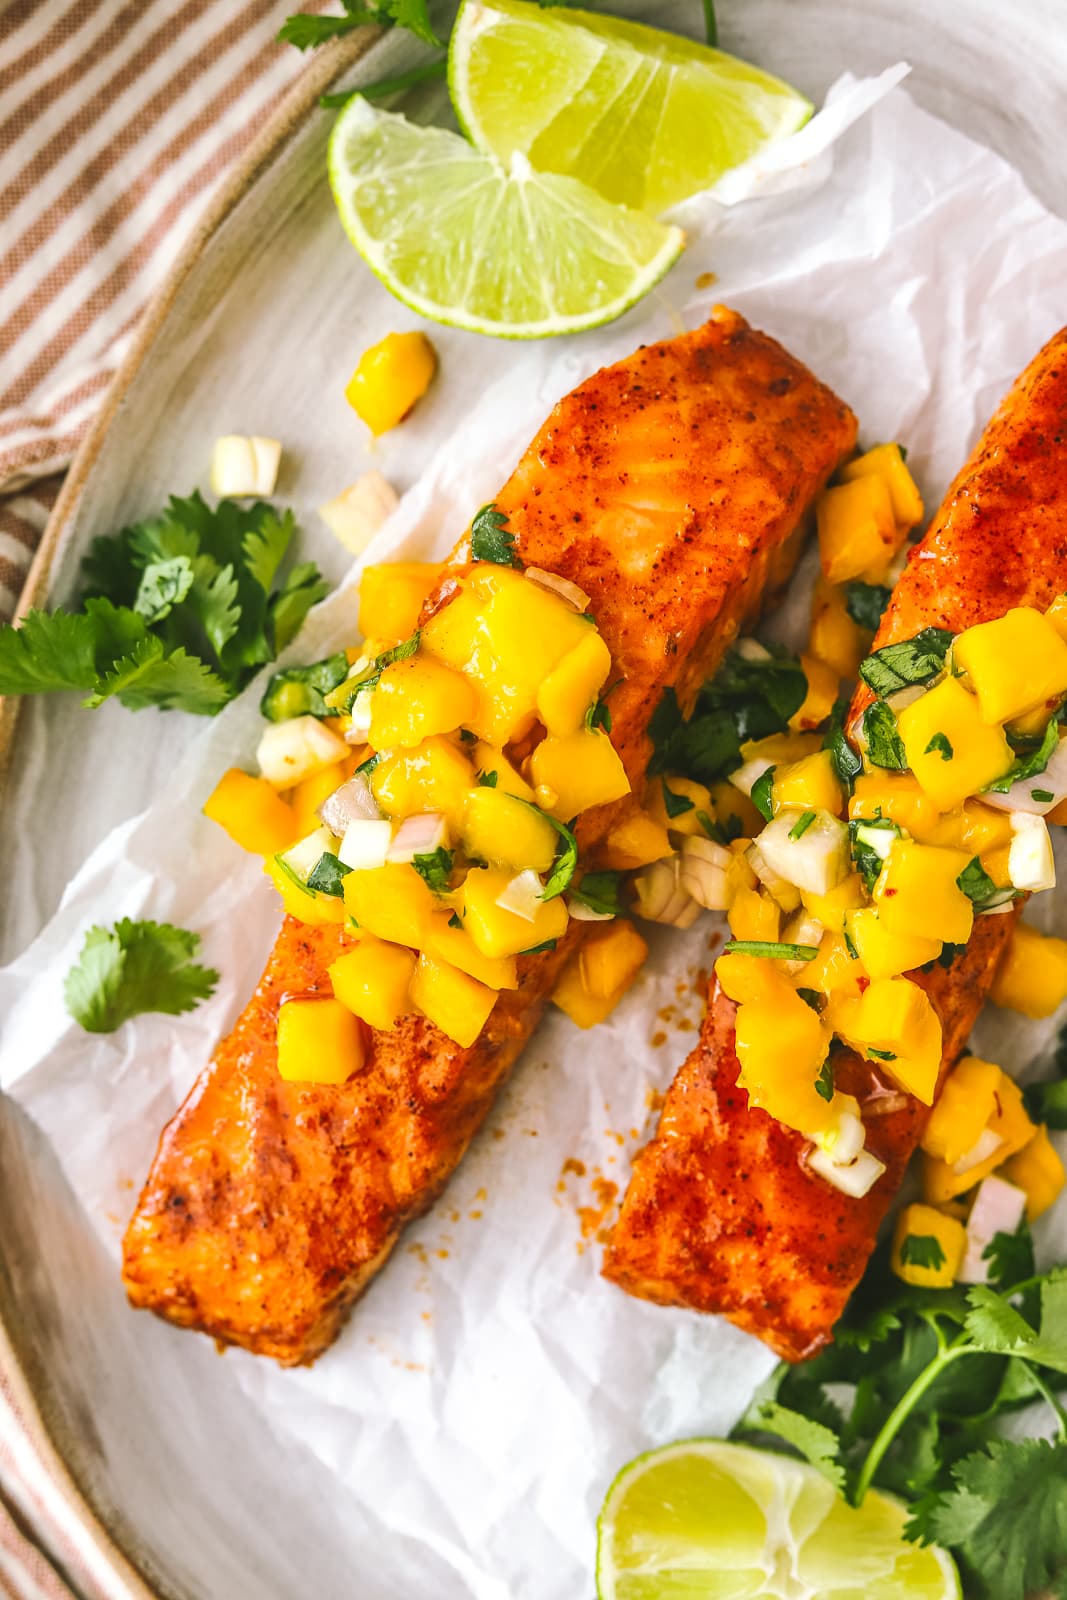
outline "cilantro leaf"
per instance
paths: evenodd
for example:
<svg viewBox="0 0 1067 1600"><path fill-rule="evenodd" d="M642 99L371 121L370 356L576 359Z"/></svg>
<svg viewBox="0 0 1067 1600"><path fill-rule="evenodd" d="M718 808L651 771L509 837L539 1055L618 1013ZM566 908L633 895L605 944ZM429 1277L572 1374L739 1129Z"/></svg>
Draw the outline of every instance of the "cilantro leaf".
<svg viewBox="0 0 1067 1600"><path fill-rule="evenodd" d="M1040 1285L1040 1320L1037 1330L1004 1297L985 1285L975 1286L968 1295L969 1310L964 1329L974 1347L986 1352L1011 1355L1058 1372L1067 1373L1067 1267L1045 1274Z"/></svg>
<svg viewBox="0 0 1067 1600"><path fill-rule="evenodd" d="M692 799L685 795L674 791L669 788L666 778L662 778L661 784L664 807L667 817L671 819L694 809L694 803Z"/></svg>
<svg viewBox="0 0 1067 1600"><path fill-rule="evenodd" d="M872 653L860 666L860 677L875 694L882 698L910 685L924 684L943 670L947 653L954 636L949 630L929 626L909 640L886 646Z"/></svg>
<svg viewBox="0 0 1067 1600"><path fill-rule="evenodd" d="M710 785L742 765L741 744L787 730L789 721L806 698L807 681L800 662L782 652L771 652L766 658L750 659L735 649L729 652L715 677L701 688L691 717L684 719L673 687L665 690L650 721L649 732L654 748L648 769L649 776L670 772Z"/></svg>
<svg viewBox="0 0 1067 1600"><path fill-rule="evenodd" d="M621 908L619 896L623 874L617 871L603 870L585 873L578 885L570 890L572 896L593 911L602 914L619 915Z"/></svg>
<svg viewBox="0 0 1067 1600"><path fill-rule="evenodd" d="M1067 1129L1067 1076L1053 1081L1045 1081L1029 1085L1024 1090L1024 1102L1032 1121L1045 1123L1049 1128L1060 1131Z"/></svg>
<svg viewBox="0 0 1067 1600"><path fill-rule="evenodd" d="M218 972L192 962L200 942L199 935L172 925L122 918L111 931L98 925L89 929L78 961L68 972L63 986L68 1013L89 1032L112 1032L132 1017L149 1011L177 1015L187 1011L212 994L218 982Z"/></svg>
<svg viewBox="0 0 1067 1600"><path fill-rule="evenodd" d="M862 761L845 734L844 723L849 704L848 696L843 696L837 700L833 708L823 745L830 753L836 776L844 789L850 794L856 777L862 773L863 767Z"/></svg>
<svg viewBox="0 0 1067 1600"><path fill-rule="evenodd" d="M989 1262L989 1280L991 1285L1002 1291L1033 1277L1035 1272L1033 1244L1029 1229L1024 1221L1016 1232L1010 1234L1002 1232L997 1232L983 1252L983 1259Z"/></svg>
<svg viewBox="0 0 1067 1600"><path fill-rule="evenodd" d="M317 47L368 23L374 23L379 19L366 7L362 13L339 17L310 15L299 13L289 17L284 23L277 36L279 42L291 44L301 51Z"/></svg>
<svg viewBox="0 0 1067 1600"><path fill-rule="evenodd" d="M908 1234L901 1243L900 1256L902 1264L935 1270L943 1266L946 1260L944 1250L938 1238L933 1235L916 1235Z"/></svg>
<svg viewBox="0 0 1067 1600"><path fill-rule="evenodd" d="M884 857L870 838L870 831L877 830L874 836L876 841L880 835L900 836L901 831L898 825L885 818L853 819L848 823L851 854L856 870L861 874L867 893L871 893L884 864Z"/></svg>
<svg viewBox="0 0 1067 1600"><path fill-rule="evenodd" d="M772 792L776 767L771 766L761 774L752 786L750 793L750 798L764 820L770 821L772 816Z"/></svg>
<svg viewBox="0 0 1067 1600"><path fill-rule="evenodd" d="M861 627L871 632L876 631L892 594L888 587L855 580L845 584L845 597L846 609L851 620Z"/></svg>
<svg viewBox="0 0 1067 1600"><path fill-rule="evenodd" d="M477 512L471 524L471 552L473 561L487 561L504 566L521 567L521 563L514 549L515 534L508 529L509 516L498 510L494 503L488 503Z"/></svg>
<svg viewBox="0 0 1067 1600"><path fill-rule="evenodd" d="M834 1070L831 1056L828 1054L821 1067L815 1082L816 1093L826 1102L832 1102L835 1091L835 1085ZM817 994L817 991L807 990L802 991L798 990L805 998L810 994Z"/></svg>
<svg viewBox="0 0 1067 1600"><path fill-rule="evenodd" d="M958 886L971 901L977 911L986 910L1014 899L1017 892L1011 888L999 889L981 865L980 859L976 856L967 865L957 879Z"/></svg>
<svg viewBox="0 0 1067 1600"><path fill-rule="evenodd" d="M817 947L810 945L773 941L743 940L729 940L723 947L725 953L735 953L770 959L781 959L795 961L809 961L814 959L818 953Z"/></svg>
<svg viewBox="0 0 1067 1600"><path fill-rule="evenodd" d="M542 900L551 900L569 888L578 864L578 848L572 825L566 826L546 812L528 802L522 802L528 805L554 828L561 838L554 863L541 896Z"/></svg>
<svg viewBox="0 0 1067 1600"><path fill-rule="evenodd" d="M947 736L942 732L935 732L925 748L924 754L936 753L940 754L942 761L948 761L953 759L954 753L953 747Z"/></svg>
<svg viewBox="0 0 1067 1600"><path fill-rule="evenodd" d="M498 786L499 776L498 772L494 770L489 772L483 771L478 774L478 787L495 788Z"/></svg>
<svg viewBox="0 0 1067 1600"><path fill-rule="evenodd" d="M8 625L0 626L0 694L26 694L68 689L91 689L97 680L97 651L98 631L91 618L59 610L49 613L31 609L19 627Z"/></svg>
<svg viewBox="0 0 1067 1600"><path fill-rule="evenodd" d="M443 895L448 892L453 863L453 852L440 844L433 852L415 854L412 859L412 866L436 895Z"/></svg>
<svg viewBox="0 0 1067 1600"><path fill-rule="evenodd" d="M331 852L323 852L308 877L307 888L334 897L343 897L343 880L352 870Z"/></svg>
<svg viewBox="0 0 1067 1600"><path fill-rule="evenodd" d="M1057 717L1052 717L1039 744L1028 754L1020 755L1006 774L987 786L985 792L1008 793L1014 784L1045 771L1059 744L1059 723Z"/></svg>
<svg viewBox="0 0 1067 1600"><path fill-rule="evenodd" d="M394 25L407 30L425 44L439 48L442 42L435 33L429 15L428 0L372 0L367 5L360 0L342 0L344 15L323 17L299 13L288 18L277 36L280 41L291 44L302 51L322 44L368 24L389 28Z"/></svg>
<svg viewBox="0 0 1067 1600"><path fill-rule="evenodd" d="M329 657L302 667L285 668L273 674L269 680L260 704L261 713L269 721L280 721L307 714L320 718L328 718L334 714L325 702L324 696L344 681L348 671L348 659L342 650Z"/></svg>
<svg viewBox="0 0 1067 1600"><path fill-rule="evenodd" d="M1062 1582L1067 1566L1067 1440L1026 1439L1018 1441L998 1440L965 1457L952 1468L951 1487L927 1511L923 1523L923 1535L958 1550L978 1586L977 1592L993 1600L1024 1600Z"/></svg>
<svg viewBox="0 0 1067 1600"><path fill-rule="evenodd" d="M192 713L213 715L231 698L227 685L200 660L180 648L165 656L163 644L153 635L148 635L129 654L113 664L98 680L95 691L83 704L94 709L115 694L127 708L134 710L155 706L161 709L181 709Z"/></svg>
<svg viewBox="0 0 1067 1600"><path fill-rule="evenodd" d="M903 743L898 730L896 715L884 700L874 700L863 713L862 725L868 759L874 765L888 770L905 771L908 765Z"/></svg>
<svg viewBox="0 0 1067 1600"><path fill-rule="evenodd" d="M839 1436L828 1426L774 1401L761 1404L753 1419L757 1427L780 1438L793 1447L802 1457L823 1474L839 1493L843 1493L845 1486L845 1472L841 1457L841 1446Z"/></svg>

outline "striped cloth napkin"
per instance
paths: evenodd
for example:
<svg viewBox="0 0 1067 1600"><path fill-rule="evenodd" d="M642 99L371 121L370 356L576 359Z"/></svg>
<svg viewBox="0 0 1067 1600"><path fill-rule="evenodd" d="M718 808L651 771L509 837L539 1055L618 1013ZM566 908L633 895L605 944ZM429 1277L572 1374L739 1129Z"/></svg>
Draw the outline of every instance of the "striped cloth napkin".
<svg viewBox="0 0 1067 1600"><path fill-rule="evenodd" d="M65 469L90 425L145 306L223 179L305 63L298 52L274 39L288 11L326 9L325 0L6 0L0 0L0 621L11 616Z"/></svg>
<svg viewBox="0 0 1067 1600"><path fill-rule="evenodd" d="M0 620L11 617L67 464L90 427L144 308L225 178L306 64L297 51L274 40L288 11L328 9L323 0L0 0ZM7 1600L124 1600L146 1592L105 1557L51 1466L16 1379L0 1373L0 1595Z"/></svg>

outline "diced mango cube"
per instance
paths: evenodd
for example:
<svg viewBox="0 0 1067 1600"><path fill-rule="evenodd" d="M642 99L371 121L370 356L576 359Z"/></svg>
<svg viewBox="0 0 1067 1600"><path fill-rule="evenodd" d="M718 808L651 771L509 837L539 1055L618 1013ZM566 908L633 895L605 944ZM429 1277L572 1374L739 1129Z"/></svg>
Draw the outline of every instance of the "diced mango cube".
<svg viewBox="0 0 1067 1600"><path fill-rule="evenodd" d="M473 761L479 776L496 774L496 789L532 803L534 799L534 788L527 783L501 750L479 740L473 748Z"/></svg>
<svg viewBox="0 0 1067 1600"><path fill-rule="evenodd" d="M470 857L494 865L510 867L515 873L530 867L540 875L548 872L555 858L559 837L551 823L528 804L496 787L479 787L469 790L462 836L466 852Z"/></svg>
<svg viewBox="0 0 1067 1600"><path fill-rule="evenodd" d="M818 734L807 732L790 732L770 735L758 740L749 740L742 743L740 751L743 763L748 763L754 760L764 760L773 765L797 762L819 751L822 741Z"/></svg>
<svg viewBox="0 0 1067 1600"><path fill-rule="evenodd" d="M978 700L982 718L989 723L1002 723L1012 719L1045 702L1057 700L1067 689L1067 644L1044 614L1030 607L1016 607L993 621L972 626L956 637L953 647L954 666L967 674Z"/></svg>
<svg viewBox="0 0 1067 1600"><path fill-rule="evenodd" d="M843 482L850 482L858 478L873 474L882 478L889 492L897 528L905 534L921 522L924 510L921 497L898 444L887 443L875 447L848 463L841 469L840 476Z"/></svg>
<svg viewBox="0 0 1067 1600"><path fill-rule="evenodd" d="M277 1024L278 1075L285 1081L337 1085L342 1084L363 1067L366 1054L366 1038L362 1023L351 1011L334 998L309 998L284 1001L279 1008Z"/></svg>
<svg viewBox="0 0 1067 1600"><path fill-rule="evenodd" d="M478 948L464 927L453 925L452 918L455 914L442 911L434 914L425 937L425 948L428 954L439 958L494 989L513 989L518 987L517 969L514 956L494 957L487 956Z"/></svg>
<svg viewBox="0 0 1067 1600"><path fill-rule="evenodd" d="M772 806L774 813L784 807L824 810L838 817L844 809L844 794L834 768L830 752L824 749L797 761L776 766L772 786Z"/></svg>
<svg viewBox="0 0 1067 1600"><path fill-rule="evenodd" d="M837 698L839 683L839 675L836 669L814 655L802 653L799 660L807 682L807 690L804 701L790 719L789 725L791 729L804 730L818 728L830 715Z"/></svg>
<svg viewBox="0 0 1067 1600"><path fill-rule="evenodd" d="M583 983L590 994L599 999L619 997L632 985L648 954L648 945L630 921L619 918L610 924L592 928L586 935L578 955Z"/></svg>
<svg viewBox="0 0 1067 1600"><path fill-rule="evenodd" d="M977 701L956 678L948 677L900 712L898 726L909 765L919 783L943 812L959 805L1007 772L1015 757L1001 729L984 721Z"/></svg>
<svg viewBox="0 0 1067 1600"><path fill-rule="evenodd" d="M850 820L876 820L880 818L891 820L918 841L924 843L941 843L942 839L935 837L940 819L940 810L912 774L880 771L857 775L848 809Z"/></svg>
<svg viewBox="0 0 1067 1600"><path fill-rule="evenodd" d="M965 1160L967 1153L953 1164L925 1154L923 1164L923 1197L934 1204L942 1204L969 1190L1003 1164L1033 1138L1036 1128L1026 1112L1021 1091L1011 1078L1001 1071L996 1092L995 1110L987 1125L989 1132L999 1141L986 1158L976 1162Z"/></svg>
<svg viewBox="0 0 1067 1600"><path fill-rule="evenodd" d="M376 436L394 427L404 419L428 388L436 371L437 359L433 346L421 330L402 333L391 333L364 352L344 392L348 403Z"/></svg>
<svg viewBox="0 0 1067 1600"><path fill-rule="evenodd" d="M1050 1141L1047 1128L1042 1125L1028 1143L1018 1152L1006 1161L1000 1171L1005 1179L1024 1191L1027 1197L1027 1220L1032 1223L1050 1207L1063 1189L1067 1178L1062 1160Z"/></svg>
<svg viewBox="0 0 1067 1600"><path fill-rule="evenodd" d="M869 907L848 912L845 919L845 926L861 961L871 979L891 978L913 970L937 958L941 951L941 941L911 934L892 933L887 929L874 908Z"/></svg>
<svg viewBox="0 0 1067 1600"><path fill-rule="evenodd" d="M549 735L536 746L530 757L529 768L541 804L562 822L594 806L609 803L630 793L630 784L621 760L607 735L602 732L584 729L577 733L561 737Z"/></svg>
<svg viewBox="0 0 1067 1600"><path fill-rule="evenodd" d="M930 829L922 842L963 849L972 857L1009 846L1013 836L1010 814L993 808L976 799L965 801L963 806L945 814L936 826Z"/></svg>
<svg viewBox="0 0 1067 1600"><path fill-rule="evenodd" d="M423 945L431 916L438 905L433 894L413 865L388 863L381 867L349 872L343 880L344 904L361 929L389 942L420 949Z"/></svg>
<svg viewBox="0 0 1067 1600"><path fill-rule="evenodd" d="M920 1140L922 1151L952 1166L974 1148L983 1132L996 1114L998 1093L1002 1074L999 1066L974 1056L964 1056L946 1078Z"/></svg>
<svg viewBox="0 0 1067 1600"><path fill-rule="evenodd" d="M483 620L486 606L496 591L503 569L491 568L454 580L441 602L420 630L420 647L458 672L469 672L475 661L488 650Z"/></svg>
<svg viewBox="0 0 1067 1600"><path fill-rule="evenodd" d="M840 584L859 577L880 577L899 546L902 535L896 524L890 492L882 476L868 474L825 491L816 504L816 518L823 575L830 584Z"/></svg>
<svg viewBox="0 0 1067 1600"><path fill-rule="evenodd" d="M817 955L793 980L797 987L808 987L826 995L831 1002L858 999L867 980L867 976L859 962L850 954L843 938L837 934L827 933L822 937Z"/></svg>
<svg viewBox="0 0 1067 1600"><path fill-rule="evenodd" d="M612 870L628 871L664 858L671 853L671 845L666 828L645 811L636 810L623 817L610 831L600 855L604 866Z"/></svg>
<svg viewBox="0 0 1067 1600"><path fill-rule="evenodd" d="M296 839L304 837L319 825L318 808L350 775L356 763L356 752L351 757L304 779L288 792L287 799L297 823Z"/></svg>
<svg viewBox="0 0 1067 1600"><path fill-rule="evenodd" d="M359 628L365 639L380 639L391 644L407 638L415 631L425 601L440 581L444 569L441 564L404 562L372 565L365 568L360 579Z"/></svg>
<svg viewBox="0 0 1067 1600"><path fill-rule="evenodd" d="M763 828L764 820L751 799L726 779L710 786L709 793L712 818L729 838L739 836L751 839Z"/></svg>
<svg viewBox="0 0 1067 1600"><path fill-rule="evenodd" d="M328 969L335 997L340 1003L375 1029L393 1030L399 1017L411 1009L408 992L415 967L415 958L411 950L399 945L387 943L366 935L354 949L339 957Z"/></svg>
<svg viewBox="0 0 1067 1600"><path fill-rule="evenodd" d="M611 667L611 657L607 646L595 627L586 623L584 637L568 651L538 687L536 694L536 704L539 716L550 734L566 735L577 733L606 681Z"/></svg>
<svg viewBox="0 0 1067 1600"><path fill-rule="evenodd" d="M272 855L286 849L300 837L299 822L292 808L265 779L231 768L221 778L203 808L204 814L221 826L238 845L254 854Z"/></svg>
<svg viewBox="0 0 1067 1600"><path fill-rule="evenodd" d="M707 833L700 816L701 812L715 820L711 792L705 785L682 777L668 774L649 780L645 801L650 817L661 827L687 836L706 837ZM757 812L758 827L763 827L763 820ZM671 799L669 810L665 790Z"/></svg>
<svg viewBox="0 0 1067 1600"><path fill-rule="evenodd" d="M277 856L265 858L264 869L280 896L286 913L309 926L344 923L346 914L344 904L340 898L311 891L282 865Z"/></svg>
<svg viewBox="0 0 1067 1600"><path fill-rule="evenodd" d="M906 1283L923 1288L948 1288L953 1284L965 1254L967 1235L963 1223L928 1205L917 1203L904 1207L897 1218L891 1260L892 1271Z"/></svg>
<svg viewBox="0 0 1067 1600"><path fill-rule="evenodd" d="M386 667L371 699L370 743L378 750L415 747L429 737L454 731L477 715L478 691L465 677L420 651L415 655Z"/></svg>
<svg viewBox="0 0 1067 1600"><path fill-rule="evenodd" d="M819 579L814 592L808 646L810 654L831 668L840 678L853 679L868 650L872 635L857 624L848 613L844 590Z"/></svg>
<svg viewBox="0 0 1067 1600"><path fill-rule="evenodd" d="M770 896L754 888L739 887L734 895L729 914L730 929L733 939L740 941L776 941L779 936L781 917L781 907Z"/></svg>
<svg viewBox="0 0 1067 1600"><path fill-rule="evenodd" d="M445 816L454 835L461 831L469 791L474 781L473 767L461 750L442 736L434 736L412 750L401 750L385 755L370 772L370 787L379 805L388 816L398 820L414 815L438 812Z"/></svg>
<svg viewBox="0 0 1067 1600"><path fill-rule="evenodd" d="M942 1056L942 1031L940 1022L926 993L908 978L894 977L873 980L861 996L851 1020L850 1043L869 1054L874 1053L880 1068L901 1088L930 1106L933 1102Z"/></svg>
<svg viewBox="0 0 1067 1600"><path fill-rule="evenodd" d="M996 1005L1017 1011L1032 1018L1044 1018L1055 1012L1067 996L1067 941L1046 935L1024 923L1016 923L1010 943L998 966L991 989L991 997Z"/></svg>
<svg viewBox="0 0 1067 1600"><path fill-rule="evenodd" d="M567 962L559 976L551 997L553 1003L581 1029L590 1029L606 1019L621 996L597 997L592 995L585 986L582 978L579 960L579 952L575 952Z"/></svg>
<svg viewBox="0 0 1067 1600"><path fill-rule="evenodd" d="M472 1046L481 1032L498 998L498 991L480 982L446 962L423 954L419 956L410 990L411 1000L440 1030L464 1049Z"/></svg>
<svg viewBox="0 0 1067 1600"><path fill-rule="evenodd" d="M959 887L957 880L970 859L965 852L918 844L910 840L895 839L872 892L882 921L888 931L959 944L967 943L973 926L973 904Z"/></svg>
<svg viewBox="0 0 1067 1600"><path fill-rule="evenodd" d="M541 902L533 922L495 903L514 875L506 868L490 867L469 871L461 890L463 926L477 947L485 955L493 957L513 956L560 937L567 930L568 914L561 896Z"/></svg>
<svg viewBox="0 0 1067 1600"><path fill-rule="evenodd" d="M715 977L727 997L739 1003L751 1001L772 1002L780 998L788 1002L793 986L783 968L773 960L737 952L728 952L719 956L715 964Z"/></svg>
<svg viewBox="0 0 1067 1600"><path fill-rule="evenodd" d="M774 1118L808 1137L831 1128L837 1117L830 1104L817 1093L816 1085L829 1045L829 1036L816 1012L794 993L791 997L775 996L773 1001L753 1000L739 1004L735 1021L735 1048L741 1069L737 1084L747 1091L750 1103L761 1108Z"/></svg>
<svg viewBox="0 0 1067 1600"><path fill-rule="evenodd" d="M857 873L850 873L841 883L823 895L803 891L801 897L803 904L810 914L828 930L837 933L843 932L846 914L865 905L866 901L862 880Z"/></svg>

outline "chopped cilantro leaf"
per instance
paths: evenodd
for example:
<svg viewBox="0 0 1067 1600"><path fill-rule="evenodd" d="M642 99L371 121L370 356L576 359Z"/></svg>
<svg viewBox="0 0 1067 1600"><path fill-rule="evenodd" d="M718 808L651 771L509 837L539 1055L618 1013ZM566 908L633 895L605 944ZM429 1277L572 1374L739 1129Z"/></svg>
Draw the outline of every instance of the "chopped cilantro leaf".
<svg viewBox="0 0 1067 1600"><path fill-rule="evenodd" d="M883 700L874 700L863 713L862 725L868 759L874 765L888 770L903 771L907 769L907 761L903 743L898 730L896 717L889 705Z"/></svg>
<svg viewBox="0 0 1067 1600"><path fill-rule="evenodd" d="M854 580L845 585L845 601L848 614L853 622L870 632L876 632L891 595L891 590L885 586Z"/></svg>
<svg viewBox="0 0 1067 1600"><path fill-rule="evenodd" d="M815 820L816 813L812 810L805 810L800 816L789 831L788 837L792 840L799 840L810 827Z"/></svg>
<svg viewBox="0 0 1067 1600"><path fill-rule="evenodd" d="M112 1032L134 1016L150 1011L179 1016L213 994L219 973L191 961L201 943L198 935L174 925L122 918L112 930L96 925L88 931L78 962L68 971L64 984L65 1003L71 1016L86 1030L95 1033Z"/></svg>
<svg viewBox="0 0 1067 1600"><path fill-rule="evenodd" d="M770 821L772 816L772 793L775 769L772 765L754 783L750 793L750 797L753 803L765 820Z"/></svg>
<svg viewBox="0 0 1067 1600"><path fill-rule="evenodd" d="M900 837L901 829L887 818L853 819L848 823L851 851L854 865L862 877L866 891L870 894L884 864L885 857L876 846L880 836ZM875 842L871 841L872 832Z"/></svg>
<svg viewBox="0 0 1067 1600"><path fill-rule="evenodd" d="M1054 792L1042 789L1033 789L1030 791L1032 799L1041 803L1047 803L1053 801L1054 797Z"/></svg>
<svg viewBox="0 0 1067 1600"><path fill-rule="evenodd" d="M495 771L481 772L478 777L478 785L482 787L491 788L495 788L498 786L499 774Z"/></svg>
<svg viewBox="0 0 1067 1600"><path fill-rule="evenodd" d="M520 954L525 955L553 951L557 947L558 941L557 937L545 940L541 943L520 952Z"/></svg>
<svg viewBox="0 0 1067 1600"><path fill-rule="evenodd" d="M337 856L330 852L323 852L308 877L307 884L308 889L335 897L343 897L343 881L352 869L345 865Z"/></svg>
<svg viewBox="0 0 1067 1600"><path fill-rule="evenodd" d="M676 817L694 809L694 803L692 799L669 788L666 778L662 778L661 783L665 811L669 819Z"/></svg>
<svg viewBox="0 0 1067 1600"><path fill-rule="evenodd" d="M751 941L731 940L724 945L725 953L735 953L765 958L806 961L814 960L818 953L817 947L808 945L770 941Z"/></svg>
<svg viewBox="0 0 1067 1600"><path fill-rule="evenodd" d="M481 508L474 518L471 527L471 547L472 559L476 561L486 561L505 566L520 567L521 563L514 549L515 535L508 528L509 516L498 509L492 502Z"/></svg>
<svg viewBox="0 0 1067 1600"><path fill-rule="evenodd" d="M816 1093L827 1102L832 1102L835 1091L834 1071L830 1055L828 1055L823 1062L815 1082Z"/></svg>
<svg viewBox="0 0 1067 1600"><path fill-rule="evenodd" d="M938 1238L933 1235L916 1235L908 1234L901 1243L900 1256L902 1264L934 1270L941 1268L946 1260L944 1250Z"/></svg>
<svg viewBox="0 0 1067 1600"><path fill-rule="evenodd" d="M948 761L952 759L954 754L953 747L947 736L942 732L935 732L925 748L924 754L939 753L943 761Z"/></svg>
<svg viewBox="0 0 1067 1600"><path fill-rule="evenodd" d="M453 911L448 920L449 927L461 930L463 926L461 918Z"/></svg>
<svg viewBox="0 0 1067 1600"><path fill-rule="evenodd" d="M981 864L980 859L976 856L967 865L957 879L958 886L972 902L976 910L986 910L1016 898L1016 890L998 888Z"/></svg>
<svg viewBox="0 0 1067 1600"><path fill-rule="evenodd" d="M849 705L848 697L843 696L835 703L823 745L830 753L836 775L843 788L850 794L855 780L862 772L862 760L849 741L844 730L844 721Z"/></svg>
<svg viewBox="0 0 1067 1600"><path fill-rule="evenodd" d="M735 649L728 654L715 677L701 688L691 718L683 718L674 689L666 688L649 723L649 732L654 748L648 771L650 776L670 772L707 784L715 783L742 764L741 744L784 731L807 695L807 681L799 661L779 651L752 661Z"/></svg>
<svg viewBox="0 0 1067 1600"><path fill-rule="evenodd" d="M925 683L944 670L945 659L954 635L948 630L930 626L909 640L886 646L872 653L860 666L860 677L877 696L884 697L908 686Z"/></svg>
<svg viewBox="0 0 1067 1600"><path fill-rule="evenodd" d="M326 719L335 714L325 701L324 696L343 682L348 672L348 659L343 651L304 667L285 668L273 674L269 680L260 705L262 715L270 721L281 721L307 714Z"/></svg>
<svg viewBox="0 0 1067 1600"><path fill-rule="evenodd" d="M621 908L619 896L622 878L622 872L608 870L585 873L578 886L571 888L570 894L594 912L604 915L619 915Z"/></svg>
<svg viewBox="0 0 1067 1600"><path fill-rule="evenodd" d="M870 1057L883 1061L892 1061L897 1059L897 1055L895 1052L879 1049L872 1046L867 1046L866 1050L866 1054Z"/></svg>
<svg viewBox="0 0 1067 1600"><path fill-rule="evenodd" d="M453 863L453 852L440 844L433 852L415 854L412 859L412 864L415 870L434 893L438 895L443 895L448 892Z"/></svg>
<svg viewBox="0 0 1067 1600"><path fill-rule="evenodd" d="M383 27L397 26L410 32L424 44L440 47L441 41L435 32L429 15L428 0L375 0L367 5L358 0L342 0L344 16L325 16L297 13L286 20L276 37L281 42L290 44L302 51L319 46L368 24Z"/></svg>
<svg viewBox="0 0 1067 1600"><path fill-rule="evenodd" d="M573 830L573 818L570 827L563 824L546 812L528 802L523 802L549 823L561 837L555 860L541 896L546 901L555 898L569 888L578 864L578 846Z"/></svg>
<svg viewBox="0 0 1067 1600"><path fill-rule="evenodd" d="M1059 722L1054 716L1049 722L1044 734L1037 746L1029 752L1018 755L1009 771L987 787L985 792L1008 793L1014 785L1045 771L1059 744Z"/></svg>

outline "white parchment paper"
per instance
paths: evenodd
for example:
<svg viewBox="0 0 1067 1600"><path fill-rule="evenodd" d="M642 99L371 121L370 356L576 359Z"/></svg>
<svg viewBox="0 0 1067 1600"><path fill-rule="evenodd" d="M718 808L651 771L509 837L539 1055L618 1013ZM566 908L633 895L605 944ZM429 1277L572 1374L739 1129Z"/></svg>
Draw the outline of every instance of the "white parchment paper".
<svg viewBox="0 0 1067 1600"><path fill-rule="evenodd" d="M410 1233L333 1350L310 1371L288 1373L234 1351L226 1370L258 1403L280 1435L296 1435L351 1489L353 1522L373 1540L374 1560L358 1584L367 1600L393 1591L390 1548L422 1548L436 1600L573 1599L591 1593L595 1511L614 1471L633 1453L673 1437L726 1430L772 1361L761 1346L719 1321L633 1302L598 1277L598 1239L662 1090L692 1043L701 1012L700 982L722 928L711 916L684 935L656 929L648 969L607 1025L587 1036L554 1013L535 1038L488 1126L436 1211ZM856 409L865 441L900 437L932 509L1009 381L1062 321L1067 225L1046 213L1004 162L914 107L894 72L864 85L841 84L824 114L785 146L678 212L692 239L682 263L644 305L595 337L523 346L486 388L471 338L469 403L432 465L369 550L367 558L439 556L504 479L553 402L596 366L627 354L637 343L698 324L713 299L729 302L800 355ZM257 685L208 727L151 809L105 838L70 885L59 910L28 950L0 973L0 1084L24 1104L53 1140L76 1191L113 1254L161 1128L253 988L280 919L258 863L240 853L199 810L222 768L250 763L259 729ZM109 1037L89 1039L65 1017L61 985L90 924L127 916L172 920L201 932L204 959L223 974L215 998L185 1018L143 1017ZM353 639L356 605L352 582L315 612L291 657L309 660ZM1054 1026L994 1015L982 1038L1007 1066L1022 1069L1042 1054ZM1050 895L1029 914L1045 926L1067 927L1067 915Z"/></svg>

